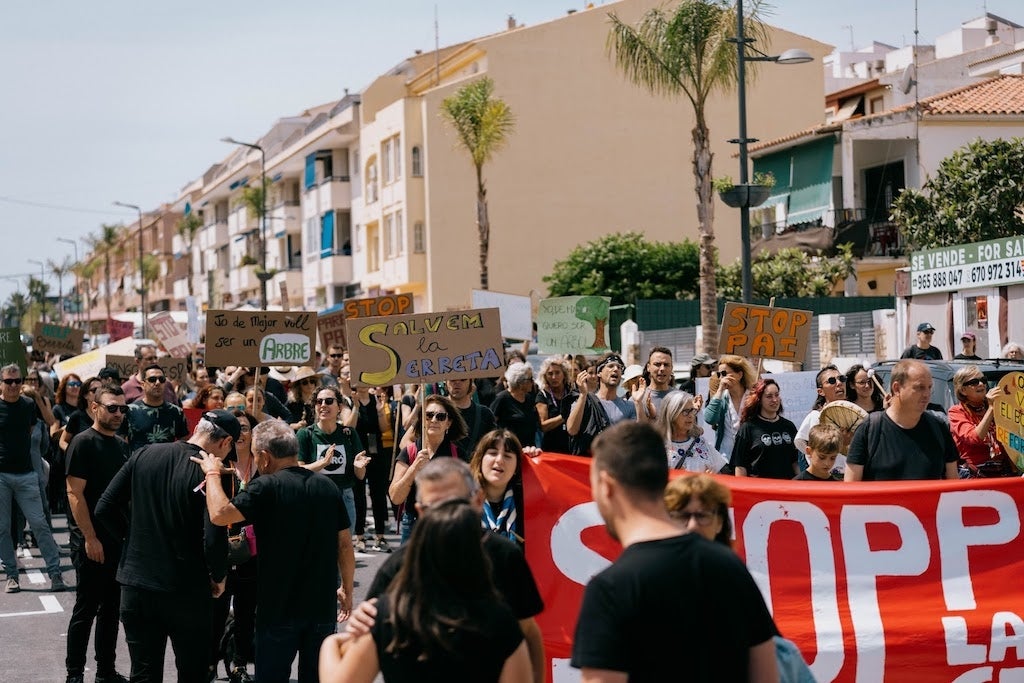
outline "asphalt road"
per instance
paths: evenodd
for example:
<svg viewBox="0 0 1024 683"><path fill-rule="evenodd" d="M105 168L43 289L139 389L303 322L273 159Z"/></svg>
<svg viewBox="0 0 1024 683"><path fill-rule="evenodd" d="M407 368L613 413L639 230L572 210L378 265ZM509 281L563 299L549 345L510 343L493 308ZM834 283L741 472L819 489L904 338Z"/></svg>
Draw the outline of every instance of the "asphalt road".
<svg viewBox="0 0 1024 683"><path fill-rule="evenodd" d="M66 677L65 661L67 628L75 598L74 589L75 575L67 551L68 534L65 516L57 515L53 521L57 541L61 548L62 569L70 591L62 593L50 593L43 562L37 549L32 549L30 558L19 558L21 592L16 594L0 593L0 679L5 683L62 683ZM355 605L362 600L378 567L383 563L387 556L373 551L356 554ZM118 670L127 677L130 670L130 661L122 630L119 634L117 657ZM166 681L178 680L172 651L168 646L165 662L164 677ZM92 646L90 642L85 681L91 682L95 673ZM387 540L395 548L398 544L398 535L388 535ZM222 666L218 672L221 680L227 680ZM293 681L297 668L297 661L293 667ZM368 519L367 528L372 530L372 522Z"/></svg>

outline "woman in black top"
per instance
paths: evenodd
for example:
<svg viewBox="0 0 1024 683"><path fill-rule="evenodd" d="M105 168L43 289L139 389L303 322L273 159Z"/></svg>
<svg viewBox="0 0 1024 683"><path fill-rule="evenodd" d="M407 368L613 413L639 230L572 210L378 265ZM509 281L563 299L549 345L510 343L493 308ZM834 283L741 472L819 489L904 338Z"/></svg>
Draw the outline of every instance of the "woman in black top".
<svg viewBox="0 0 1024 683"><path fill-rule="evenodd" d="M791 480L797 473L796 425L782 416L783 408L778 384L774 379L766 378L757 383L749 393L742 410L740 426L732 453L731 463L735 466L735 475Z"/></svg>
<svg viewBox="0 0 1024 683"><path fill-rule="evenodd" d="M534 381L532 367L525 363L512 363L505 372L507 388L499 393L490 407L497 425L513 432L523 445L536 446L536 434L540 427L534 394Z"/></svg>
<svg viewBox="0 0 1024 683"><path fill-rule="evenodd" d="M542 436L541 449L547 452L571 453L568 434L565 427L565 419L559 410L563 400L568 399L570 403L574 401L575 389L572 385L567 362L557 356L551 356L544 360L540 368L539 381L539 390L536 395L536 409Z"/></svg>
<svg viewBox="0 0 1024 683"><path fill-rule="evenodd" d="M449 501L432 507L414 529L400 571L377 605L377 619L369 634L353 639L348 633L328 637L321 646L320 679L323 683L371 683L379 671L387 683L421 683L463 681L508 683L531 680L530 662L525 641L513 613L499 600L491 578L491 566L482 549L478 512L463 501Z"/></svg>

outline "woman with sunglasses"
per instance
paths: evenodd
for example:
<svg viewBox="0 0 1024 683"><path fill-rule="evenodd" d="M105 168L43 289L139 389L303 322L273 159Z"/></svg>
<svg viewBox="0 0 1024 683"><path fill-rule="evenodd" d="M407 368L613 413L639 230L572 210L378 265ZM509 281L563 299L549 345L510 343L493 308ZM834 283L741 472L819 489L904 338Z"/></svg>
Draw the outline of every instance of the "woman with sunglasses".
<svg viewBox="0 0 1024 683"><path fill-rule="evenodd" d="M752 365L744 357L728 354L720 358L717 371L711 377L719 379L718 388L704 410L704 420L716 431L715 448L724 457L729 458L733 450L733 445L739 428L741 411L749 389L756 384L758 376Z"/></svg>
<svg viewBox="0 0 1024 683"><path fill-rule="evenodd" d="M313 401L317 388L321 385L320 376L308 367L300 367L290 383L288 390L288 400L286 406L290 414L289 424L297 431L313 423L316 419L313 406Z"/></svg>
<svg viewBox="0 0 1024 683"><path fill-rule="evenodd" d="M795 424L782 416L783 409L778 382L771 378L764 378L753 388L745 402L731 460L737 476L750 476L764 478L790 480L798 474L797 464L797 452L794 442L797 430Z"/></svg>
<svg viewBox="0 0 1024 683"><path fill-rule="evenodd" d="M339 424L340 412L343 406L341 392L335 387L322 387L315 393L314 404L316 422L296 432L299 448L299 461L308 469L321 472L331 478L340 491L353 529L356 516L355 499L353 489L356 477L363 478L368 461L356 429Z"/></svg>
<svg viewBox="0 0 1024 683"><path fill-rule="evenodd" d="M959 402L951 407L948 412L950 430L962 460L961 476L970 477L982 476L985 470L992 470L996 476L1011 476L1019 473L1004 447L996 438L996 427L994 417L994 401L1001 391L998 385L989 389L987 381L980 369L975 365L968 365L957 370L953 377L953 388Z"/></svg>
<svg viewBox="0 0 1024 683"><path fill-rule="evenodd" d="M670 468L699 473L719 473L729 462L703 439L701 428L697 425L696 414L699 409L695 404L695 396L683 391L672 391L663 398L657 412L655 428L664 436L669 466Z"/></svg>
<svg viewBox="0 0 1024 683"><path fill-rule="evenodd" d="M82 380L77 374L68 373L59 382L55 395L55 402L53 408L53 412L56 422L51 428L51 435L58 438L61 430L67 425L68 420L73 412L79 409L79 404L82 393Z"/></svg>
<svg viewBox="0 0 1024 683"><path fill-rule="evenodd" d="M84 381L79 393L77 409L70 414L66 424L60 433L58 444L61 453L65 452L72 438L92 426L94 419L91 410L92 402L96 392L102 385L102 381L94 376Z"/></svg>
<svg viewBox="0 0 1024 683"><path fill-rule="evenodd" d="M798 453L798 466L799 472L806 471L808 464L805 456L810 429L819 423L821 409L832 402L846 400L847 384L847 376L840 372L835 365L829 364L822 368L817 374L815 379L817 396L810 413L805 417L797 431L795 443ZM833 473L841 476L845 469L845 452L838 456Z"/></svg>
<svg viewBox="0 0 1024 683"><path fill-rule="evenodd" d="M412 442L399 451L395 464L394 472L388 492L393 504L403 505L400 527L401 543L407 542L417 516L414 504L416 500L415 475L434 457L456 457L464 461L468 460L467 455L455 444L467 434L467 428L461 413L449 397L435 394L424 397L424 406L415 411L409 432ZM422 421L425 417L426 421L425 429Z"/></svg>

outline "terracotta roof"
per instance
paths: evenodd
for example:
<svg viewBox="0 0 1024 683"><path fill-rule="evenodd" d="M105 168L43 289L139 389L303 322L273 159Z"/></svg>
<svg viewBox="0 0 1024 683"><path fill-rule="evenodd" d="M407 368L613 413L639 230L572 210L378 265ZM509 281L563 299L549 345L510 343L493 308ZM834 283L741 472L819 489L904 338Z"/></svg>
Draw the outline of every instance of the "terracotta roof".
<svg viewBox="0 0 1024 683"><path fill-rule="evenodd" d="M927 98L920 103L925 114L1024 114L1024 75L1003 75L988 80Z"/></svg>
<svg viewBox="0 0 1024 683"><path fill-rule="evenodd" d="M970 63L968 66L974 66L992 62L996 62L1014 55L1024 53L1024 47L1013 49L1006 52L995 54L990 56Z"/></svg>
<svg viewBox="0 0 1024 683"><path fill-rule="evenodd" d="M749 145L749 152L754 152L774 147L806 137L825 134L838 131L842 129L842 122L821 124L766 141L761 141L757 143ZM732 156L739 156L735 154Z"/></svg>

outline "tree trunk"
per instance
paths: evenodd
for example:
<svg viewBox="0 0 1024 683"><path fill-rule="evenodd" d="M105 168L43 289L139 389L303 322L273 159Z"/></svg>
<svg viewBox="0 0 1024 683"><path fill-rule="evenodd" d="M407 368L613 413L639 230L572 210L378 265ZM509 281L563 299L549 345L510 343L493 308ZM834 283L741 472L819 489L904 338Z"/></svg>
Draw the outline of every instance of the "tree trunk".
<svg viewBox="0 0 1024 683"><path fill-rule="evenodd" d="M194 276L193 263L193 247L194 233L190 235L187 246L187 289L189 297L194 297L194 287L193 280Z"/></svg>
<svg viewBox="0 0 1024 683"><path fill-rule="evenodd" d="M106 312L106 318L108 322L111 318L111 298L110 287L111 283L110 278L110 259L109 255L105 255L104 260L105 289L104 296ZM106 325L108 334L110 333L109 322Z"/></svg>
<svg viewBox="0 0 1024 683"><path fill-rule="evenodd" d="M482 290L489 290L488 260L490 228L485 186L482 177L482 166L476 166L478 188L477 193L477 223L479 238L480 285Z"/></svg>
<svg viewBox="0 0 1024 683"><path fill-rule="evenodd" d="M704 353L717 357L719 331L717 316L717 292L715 268L714 229L714 210L712 181L712 162L713 156L710 149L708 129L702 112L697 111L697 123L692 132L694 146L693 161L693 170L696 181L697 207L699 234L699 256L700 312Z"/></svg>

